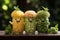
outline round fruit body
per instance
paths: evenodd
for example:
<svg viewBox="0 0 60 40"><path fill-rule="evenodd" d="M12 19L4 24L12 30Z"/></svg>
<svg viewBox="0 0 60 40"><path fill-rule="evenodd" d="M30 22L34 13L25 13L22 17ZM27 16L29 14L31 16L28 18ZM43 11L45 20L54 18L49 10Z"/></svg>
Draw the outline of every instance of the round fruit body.
<svg viewBox="0 0 60 40"><path fill-rule="evenodd" d="M14 10L11 15L12 19L11 25L12 23L12 28L13 34L19 34L23 32L24 30L24 12L23 12L19 10Z"/></svg>
<svg viewBox="0 0 60 40"><path fill-rule="evenodd" d="M37 23L36 27L37 25L37 31L41 33L47 33L50 23L49 21L50 13L49 14L48 9L47 11L45 7L44 10L41 10L37 12L37 14L36 19Z"/></svg>
<svg viewBox="0 0 60 40"><path fill-rule="evenodd" d="M25 30L28 34L32 34L35 33L36 27L36 20L35 20L37 13L36 12L32 10L29 10L25 12Z"/></svg>

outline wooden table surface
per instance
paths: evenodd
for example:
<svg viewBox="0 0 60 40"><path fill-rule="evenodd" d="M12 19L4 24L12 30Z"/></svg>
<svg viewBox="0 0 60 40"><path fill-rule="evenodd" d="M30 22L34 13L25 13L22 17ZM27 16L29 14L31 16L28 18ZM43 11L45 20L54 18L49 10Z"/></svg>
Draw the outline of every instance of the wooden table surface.
<svg viewBox="0 0 60 40"><path fill-rule="evenodd" d="M27 40L31 39L31 40L35 39L33 40L37 39L35 40L40 39L51 39L55 40L56 38L60 39L60 32L59 30L57 34L41 34L41 33L37 35L31 34L33 35L5 35L3 30L2 33L0 30L0 39L15 39L13 40L18 39L18 40L23 39L24 40L25 39L29 39Z"/></svg>
<svg viewBox="0 0 60 40"><path fill-rule="evenodd" d="M37 35L33 34L29 35L28 34L24 35L23 34L17 35L6 35L5 32L6 31L0 31L0 36L56 36L60 36L60 32L59 30L57 34L46 34L42 33L44 34L40 33Z"/></svg>

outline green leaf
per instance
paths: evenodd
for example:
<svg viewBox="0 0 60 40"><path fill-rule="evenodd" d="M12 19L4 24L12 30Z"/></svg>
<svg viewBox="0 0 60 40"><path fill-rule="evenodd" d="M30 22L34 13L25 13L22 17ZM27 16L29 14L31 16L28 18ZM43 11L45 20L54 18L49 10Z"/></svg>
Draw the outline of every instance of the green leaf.
<svg viewBox="0 0 60 40"><path fill-rule="evenodd" d="M7 34L11 34L12 32L11 26L9 24L5 29L5 33Z"/></svg>
<svg viewBox="0 0 60 40"><path fill-rule="evenodd" d="M46 11L50 10L49 9L42 6L42 8Z"/></svg>
<svg viewBox="0 0 60 40"><path fill-rule="evenodd" d="M58 28L58 24L57 25L56 23L55 28Z"/></svg>
<svg viewBox="0 0 60 40"><path fill-rule="evenodd" d="M14 6L15 11L16 10L21 10L17 7L19 6Z"/></svg>

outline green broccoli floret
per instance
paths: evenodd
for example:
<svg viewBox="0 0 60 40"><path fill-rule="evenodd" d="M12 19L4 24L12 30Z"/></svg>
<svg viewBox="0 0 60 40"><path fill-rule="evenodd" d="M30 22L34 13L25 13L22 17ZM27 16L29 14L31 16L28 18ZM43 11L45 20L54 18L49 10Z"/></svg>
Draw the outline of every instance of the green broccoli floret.
<svg viewBox="0 0 60 40"><path fill-rule="evenodd" d="M5 33L7 34L11 34L12 33L12 29L10 25L8 25L5 29Z"/></svg>
<svg viewBox="0 0 60 40"><path fill-rule="evenodd" d="M37 22L36 26L38 31L38 32L43 33L47 33L50 23L49 21L50 13L48 12L48 8L44 8L44 10L41 10L37 12L36 20Z"/></svg>
<svg viewBox="0 0 60 40"><path fill-rule="evenodd" d="M58 31L58 24L56 24L55 27L50 27L52 28L48 29L48 33L52 34L56 34Z"/></svg>

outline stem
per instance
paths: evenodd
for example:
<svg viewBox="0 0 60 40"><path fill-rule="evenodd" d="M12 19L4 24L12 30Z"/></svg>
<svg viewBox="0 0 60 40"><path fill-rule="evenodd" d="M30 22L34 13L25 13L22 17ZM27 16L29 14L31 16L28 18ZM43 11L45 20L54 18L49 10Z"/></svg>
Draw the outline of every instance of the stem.
<svg viewBox="0 0 60 40"><path fill-rule="evenodd" d="M58 28L58 24L56 24L55 27Z"/></svg>
<svg viewBox="0 0 60 40"><path fill-rule="evenodd" d="M17 7L19 6L14 6L15 11L16 10L21 10Z"/></svg>
<svg viewBox="0 0 60 40"><path fill-rule="evenodd" d="M42 6L42 8L46 11L50 10L49 9Z"/></svg>

